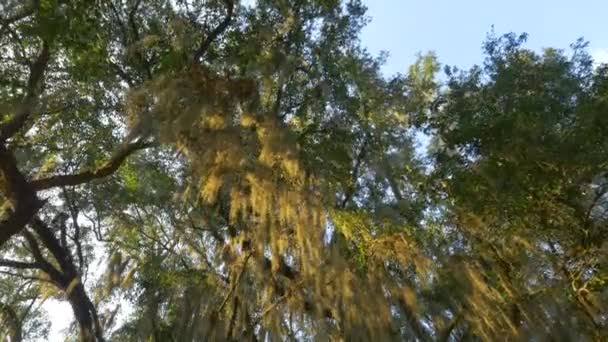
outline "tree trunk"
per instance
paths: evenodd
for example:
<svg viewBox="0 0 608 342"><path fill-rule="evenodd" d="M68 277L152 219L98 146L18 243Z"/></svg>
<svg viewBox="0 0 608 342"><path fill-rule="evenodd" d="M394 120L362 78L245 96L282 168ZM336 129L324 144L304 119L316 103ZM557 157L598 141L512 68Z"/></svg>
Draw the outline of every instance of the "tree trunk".
<svg viewBox="0 0 608 342"><path fill-rule="evenodd" d="M74 316L79 325L80 335L80 342L92 342L96 341L94 322L93 316L89 307L89 300L85 292L83 285L79 283L74 288L68 295L68 300L72 308Z"/></svg>

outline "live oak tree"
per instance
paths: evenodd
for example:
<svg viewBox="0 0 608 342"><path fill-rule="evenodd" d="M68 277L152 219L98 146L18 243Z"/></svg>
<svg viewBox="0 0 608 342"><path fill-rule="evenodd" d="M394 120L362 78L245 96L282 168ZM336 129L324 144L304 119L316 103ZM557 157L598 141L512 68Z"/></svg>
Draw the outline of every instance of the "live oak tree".
<svg viewBox="0 0 608 342"><path fill-rule="evenodd" d="M572 45L569 53L554 49L545 49L541 54L522 48L526 35L509 34L501 37L492 37L483 45L487 55L484 65L464 72L448 68L446 88L437 101L442 104L422 119L423 126L435 135L435 169L432 176L438 187L439 202L451 208L446 218L467 240L465 254L478 260L466 266L475 294L460 303L462 315L481 336L490 339L506 332L518 339L541 339L547 336L561 336L567 339L604 339L606 335L606 247L608 230L606 172L608 157L606 84L606 64L595 68L582 39Z"/></svg>
<svg viewBox="0 0 608 342"><path fill-rule="evenodd" d="M607 160L606 67L594 68L580 41L569 57L559 50L546 50L542 55L523 49L515 36L488 39L486 64L466 72L449 69L445 86L434 78L440 67L433 55L422 56L406 75L382 76L382 59L370 56L359 44L358 35L367 20L361 2L260 0L253 6L230 0L184 1L69 1L8 1L0 5L0 200L1 332L12 341L46 336L49 325L40 304L50 297L70 303L75 319L67 338L85 341L296 340L482 340L561 337L601 340L606 334L606 174ZM429 158L416 151L416 134L422 129L435 139Z"/></svg>

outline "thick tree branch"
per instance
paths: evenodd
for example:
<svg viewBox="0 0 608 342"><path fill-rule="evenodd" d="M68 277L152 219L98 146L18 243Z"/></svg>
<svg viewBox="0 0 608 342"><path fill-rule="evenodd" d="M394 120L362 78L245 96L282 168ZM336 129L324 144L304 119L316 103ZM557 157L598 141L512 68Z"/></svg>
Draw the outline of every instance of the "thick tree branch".
<svg viewBox="0 0 608 342"><path fill-rule="evenodd" d="M25 97L13 118L5 122L0 125L0 143L2 143L15 134L22 128L29 117L32 113L38 101L39 94L42 88L42 80L50 58L50 46L47 41L43 41L42 48L38 56L35 61L31 66L30 73L27 84L27 92Z"/></svg>
<svg viewBox="0 0 608 342"><path fill-rule="evenodd" d="M36 263L41 270L48 274L51 280L55 285L59 286L63 281L61 272L58 270L43 257L40 247L33 234L26 229L22 232L27 241L33 256L36 261Z"/></svg>
<svg viewBox="0 0 608 342"><path fill-rule="evenodd" d="M0 213L0 247L13 236L22 230L42 205L36 196L35 193L17 167L17 163L13 155L0 143L0 190L4 193L6 200Z"/></svg>
<svg viewBox="0 0 608 342"><path fill-rule="evenodd" d="M56 187L73 186L89 182L95 179L104 178L111 175L118 170L128 157L136 151L148 148L154 146L154 143L141 141L129 144L126 144L113 155L108 161L98 168L91 170L86 170L82 172L69 175L58 175L47 178L35 180L31 182L32 188L36 191L44 190Z"/></svg>
<svg viewBox="0 0 608 342"><path fill-rule="evenodd" d="M38 218L35 218L32 223L32 227L44 245L52 254L59 264L61 271L50 275L55 282L65 293L72 307L75 317L78 322L80 329L80 336L82 341L102 341L104 340L100 322L95 307L88 296L85 288L81 281L78 271L68 250L64 247L46 224ZM32 240L31 236L28 240Z"/></svg>
<svg viewBox="0 0 608 342"><path fill-rule="evenodd" d="M141 40L138 27L137 25L135 16L141 4L142 0L137 0L131 9L128 14L128 23L131 28L135 42L139 42ZM151 80L153 76L152 75L152 70L149 62L144 51L139 51L138 49L137 55L138 53L140 60L141 58L142 65L146 74L147 79Z"/></svg>
<svg viewBox="0 0 608 342"><path fill-rule="evenodd" d="M70 279L76 275L75 267L73 265L72 259L66 247L62 246L59 240L47 225L43 221L38 218L32 220L31 226L38 236L44 245L51 253L58 263L63 273Z"/></svg>
<svg viewBox="0 0 608 342"><path fill-rule="evenodd" d="M205 54L209 48L212 42L216 40L218 36L224 32L227 28L231 22L233 17L234 11L234 0L224 0L227 8L227 12L226 16L222 22L206 37L202 39L200 44L198 48L194 54L193 61L194 63L198 63Z"/></svg>
<svg viewBox="0 0 608 342"><path fill-rule="evenodd" d="M355 159L355 163L352 171L351 172L351 183L347 190L341 203L341 208L345 208L348 203L352 198L355 194L360 170L366 156L368 148L371 138L370 134L367 134L359 151Z"/></svg>
<svg viewBox="0 0 608 342"><path fill-rule="evenodd" d="M8 267L18 269L36 269L40 267L37 263L33 263L17 261L6 259L0 259L0 266L3 267Z"/></svg>

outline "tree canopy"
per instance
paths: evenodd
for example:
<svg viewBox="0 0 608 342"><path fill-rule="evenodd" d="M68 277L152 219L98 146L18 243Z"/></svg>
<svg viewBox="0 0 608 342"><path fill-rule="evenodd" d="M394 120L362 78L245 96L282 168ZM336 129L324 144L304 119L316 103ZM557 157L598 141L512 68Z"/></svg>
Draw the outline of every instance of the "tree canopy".
<svg viewBox="0 0 608 342"><path fill-rule="evenodd" d="M96 341L328 341L424 341L565 340L600 341L608 338L608 65L595 65L581 39L566 50L531 51L524 46L526 35L489 35L484 45L485 62L468 70L440 66L434 53L423 55L403 74L387 76L381 72L384 56L374 57L360 44L359 33L368 20L361 0L259 0L252 6L235 0L4 0L0 8L0 339L11 341L46 339L52 319L43 302L53 299L70 303L73 319L65 340ZM421 135L430 139L428 146L421 146Z"/></svg>

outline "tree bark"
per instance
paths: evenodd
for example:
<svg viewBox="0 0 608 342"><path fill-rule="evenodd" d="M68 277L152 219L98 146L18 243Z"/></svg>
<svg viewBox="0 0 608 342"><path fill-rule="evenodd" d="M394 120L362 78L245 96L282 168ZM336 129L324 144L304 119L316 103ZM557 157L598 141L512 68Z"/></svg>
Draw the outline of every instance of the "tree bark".
<svg viewBox="0 0 608 342"><path fill-rule="evenodd" d="M77 281L77 285L72 285L73 289L69 288L65 291L68 295L68 300L72 308L75 318L79 325L80 337L80 342L103 342L104 340L102 332L102 328L98 318L96 309L90 300L83 285L77 277L72 281Z"/></svg>
<svg viewBox="0 0 608 342"><path fill-rule="evenodd" d="M0 247L13 236L23 229L37 212L42 205L35 193L21 172L18 170L16 161L12 153L6 149L4 145L0 144L0 187L6 198L2 212L0 215Z"/></svg>
<svg viewBox="0 0 608 342"><path fill-rule="evenodd" d="M78 323L80 331L80 341L85 342L100 342L104 341L101 325L98 318L96 309L87 294L85 288L80 279L80 275L72 257L67 249L67 246L62 246L58 239L44 222L37 217L32 223L32 227L44 245L58 262L60 270L56 270L50 273L51 279L64 291L72 309L75 319ZM41 255L38 253L37 259L41 259ZM43 264L42 260L37 260L37 262Z"/></svg>

